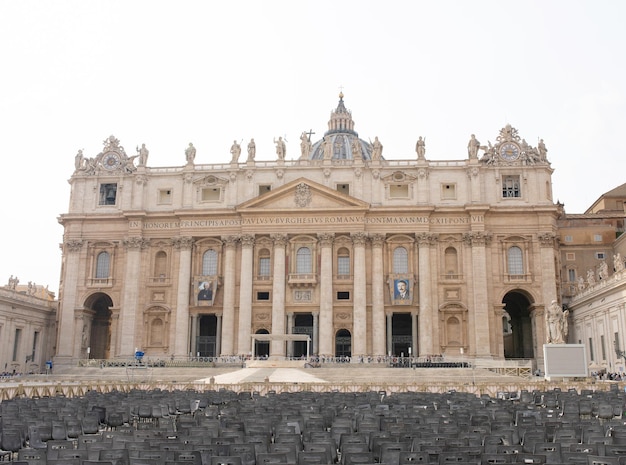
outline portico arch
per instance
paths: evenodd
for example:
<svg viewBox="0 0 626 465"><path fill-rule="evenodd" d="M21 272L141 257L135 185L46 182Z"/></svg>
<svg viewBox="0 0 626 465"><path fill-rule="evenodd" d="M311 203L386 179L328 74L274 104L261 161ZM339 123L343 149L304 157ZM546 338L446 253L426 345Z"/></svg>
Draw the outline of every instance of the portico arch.
<svg viewBox="0 0 626 465"><path fill-rule="evenodd" d="M83 334L81 339L81 343L84 349L90 348L89 358L98 359L110 359L112 313L111 308L113 304L111 297L104 293L95 293L86 300L84 306L86 309L91 310L91 320L90 331L83 325Z"/></svg>
<svg viewBox="0 0 626 465"><path fill-rule="evenodd" d="M527 359L534 358L533 329L531 317L531 308L533 304L531 297L525 292L521 290L514 290L507 293L502 300L504 306L503 311L503 320L506 318L507 323L506 328L503 321L503 331L504 353L505 358L523 358Z"/></svg>

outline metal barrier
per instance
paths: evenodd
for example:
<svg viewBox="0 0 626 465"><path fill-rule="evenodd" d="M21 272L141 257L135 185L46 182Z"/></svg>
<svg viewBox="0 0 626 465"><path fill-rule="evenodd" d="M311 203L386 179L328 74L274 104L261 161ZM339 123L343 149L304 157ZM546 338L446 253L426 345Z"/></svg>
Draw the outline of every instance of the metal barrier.
<svg viewBox="0 0 626 465"><path fill-rule="evenodd" d="M216 384L212 378L208 383L189 382L137 381L111 381L103 380L84 382L76 382L38 383L34 382L21 384L15 383L0 386L0 401L23 397L31 398L40 397L81 397L92 391L104 393L117 391L126 392L137 389L171 391L179 390L208 391L228 390L233 392L266 395L271 392L277 393L310 392L336 392L351 393L384 391L388 393L419 392L442 393L455 391L495 397L504 393L518 394L522 390L550 390L558 388L564 391L573 389L579 392L583 389L592 389L598 391L609 391L612 385L617 384L619 390L624 390L624 383L609 382L553 381L549 382L542 379L527 381L499 383L461 383L447 382L395 383L391 382L361 383L324 383L246 382L235 384Z"/></svg>

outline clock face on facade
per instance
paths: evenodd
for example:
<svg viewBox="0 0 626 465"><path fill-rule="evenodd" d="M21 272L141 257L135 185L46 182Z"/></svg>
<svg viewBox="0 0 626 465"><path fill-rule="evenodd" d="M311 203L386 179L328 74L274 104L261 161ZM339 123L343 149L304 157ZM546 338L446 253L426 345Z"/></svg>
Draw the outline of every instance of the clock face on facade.
<svg viewBox="0 0 626 465"><path fill-rule="evenodd" d="M102 164L105 169L110 170L118 169L121 164L121 159L119 155L115 152L108 152L103 156L102 160Z"/></svg>
<svg viewBox="0 0 626 465"><path fill-rule="evenodd" d="M520 151L519 147L513 143L510 142L502 144L500 148L500 156L503 160L510 161L514 161L519 157Z"/></svg>

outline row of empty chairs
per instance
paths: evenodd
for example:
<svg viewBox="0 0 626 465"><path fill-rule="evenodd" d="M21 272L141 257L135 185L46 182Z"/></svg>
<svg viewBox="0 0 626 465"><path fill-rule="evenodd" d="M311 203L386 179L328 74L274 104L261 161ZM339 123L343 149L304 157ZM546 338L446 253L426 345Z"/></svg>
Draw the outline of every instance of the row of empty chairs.
<svg viewBox="0 0 626 465"><path fill-rule="evenodd" d="M495 398L457 392L441 394L418 392L388 395L384 392L346 393L273 393L263 396L255 392L237 393L230 391L165 391L159 390L100 393L93 391L80 398L55 397L4 401L0 405L0 459L19 465L259 465L272 464L295 465L367 465L372 464L403 465L417 463L432 465L496 465L500 464L597 465L626 465L626 393L613 388L607 391L545 390L499 393Z"/></svg>

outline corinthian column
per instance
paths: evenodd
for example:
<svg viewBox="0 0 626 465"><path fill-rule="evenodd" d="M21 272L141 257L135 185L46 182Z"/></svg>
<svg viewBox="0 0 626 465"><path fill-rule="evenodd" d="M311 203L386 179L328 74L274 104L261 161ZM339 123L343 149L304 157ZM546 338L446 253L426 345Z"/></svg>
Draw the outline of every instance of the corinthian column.
<svg viewBox="0 0 626 465"><path fill-rule="evenodd" d="M488 304L487 283L487 274L486 243L492 238L489 234L482 232L471 232L464 234L464 241L471 246L472 270L472 280L474 331L470 331L474 336L474 352L476 356L489 356L491 353L490 337L491 325L495 323L490 318L490 313Z"/></svg>
<svg viewBox="0 0 626 465"><path fill-rule="evenodd" d="M116 348L116 356L132 357L139 344L136 340L136 324L138 316L138 299L140 283L141 253L141 249L147 246L148 241L140 237L131 237L123 240L122 243L126 250L126 258L124 283L121 301L120 321L120 336L119 340L120 346Z"/></svg>
<svg viewBox="0 0 626 465"><path fill-rule="evenodd" d="M285 317L284 313L285 309L285 258L286 256L285 249L287 242L287 237L282 234L273 234L272 238L274 242L273 291L272 310L272 335L285 335ZM270 356L277 357L285 357L285 345L283 340L272 340L270 346Z"/></svg>
<svg viewBox="0 0 626 465"><path fill-rule="evenodd" d="M333 354L333 270L332 247L334 236L332 233L323 233L318 235L321 248L320 290L319 334L319 354L329 356Z"/></svg>
<svg viewBox="0 0 626 465"><path fill-rule="evenodd" d="M419 282L419 318L418 322L419 328L419 355L426 355L440 352L434 350L433 331L434 333L434 323L432 303L432 297L430 253L430 248L433 237L427 233L421 233L416 235L418 243L418 256L419 262L418 266L419 274L418 278Z"/></svg>
<svg viewBox="0 0 626 465"><path fill-rule="evenodd" d="M552 232L538 233L538 237L540 248L540 255L542 275L541 277L542 285L542 296L544 304L544 309L548 307L554 299L558 301L556 284L558 281L554 264L554 253L556 236ZM534 354L542 354L542 345L546 340L545 325L542 320L537 328L536 336L537 345L534 349Z"/></svg>
<svg viewBox="0 0 626 465"><path fill-rule="evenodd" d="M236 266L235 262L236 248L238 237L234 236L223 237L225 253L224 264L223 302L222 339L222 348L221 355L234 355L234 325L236 274Z"/></svg>
<svg viewBox="0 0 626 465"><path fill-rule="evenodd" d="M374 234L370 237L372 245L372 281L371 285L372 289L372 354L375 356L382 356L386 355L385 336L384 291L383 252L383 246L385 238L384 234Z"/></svg>
<svg viewBox="0 0 626 465"><path fill-rule="evenodd" d="M367 331L366 290L365 248L367 234L363 232L352 233L354 248L354 287L353 328L354 332L352 342L352 355L357 357L362 356L367 354Z"/></svg>
<svg viewBox="0 0 626 465"><path fill-rule="evenodd" d="M74 352L73 342L75 329L74 320L75 311L82 310L82 307L77 300L77 290L81 268L80 267L80 254L83 244L83 240L68 240L63 245L63 250L65 258L65 271L63 285L63 298L60 303L58 336L57 345L57 354L55 358L58 361L71 360ZM80 348L77 348L77 354Z"/></svg>
<svg viewBox="0 0 626 465"><path fill-rule="evenodd" d="M243 355L248 355L251 351L252 302L253 261L253 255L254 237L251 235L245 235L240 238L242 247L241 260L240 283L238 341L238 354Z"/></svg>
<svg viewBox="0 0 626 465"><path fill-rule="evenodd" d="M179 268L176 307L176 314L174 331L172 331L170 347L174 348L174 355L179 356L187 355L189 350L189 305L191 281L191 253L193 242L192 237L177 237L173 239L173 245L179 252Z"/></svg>

